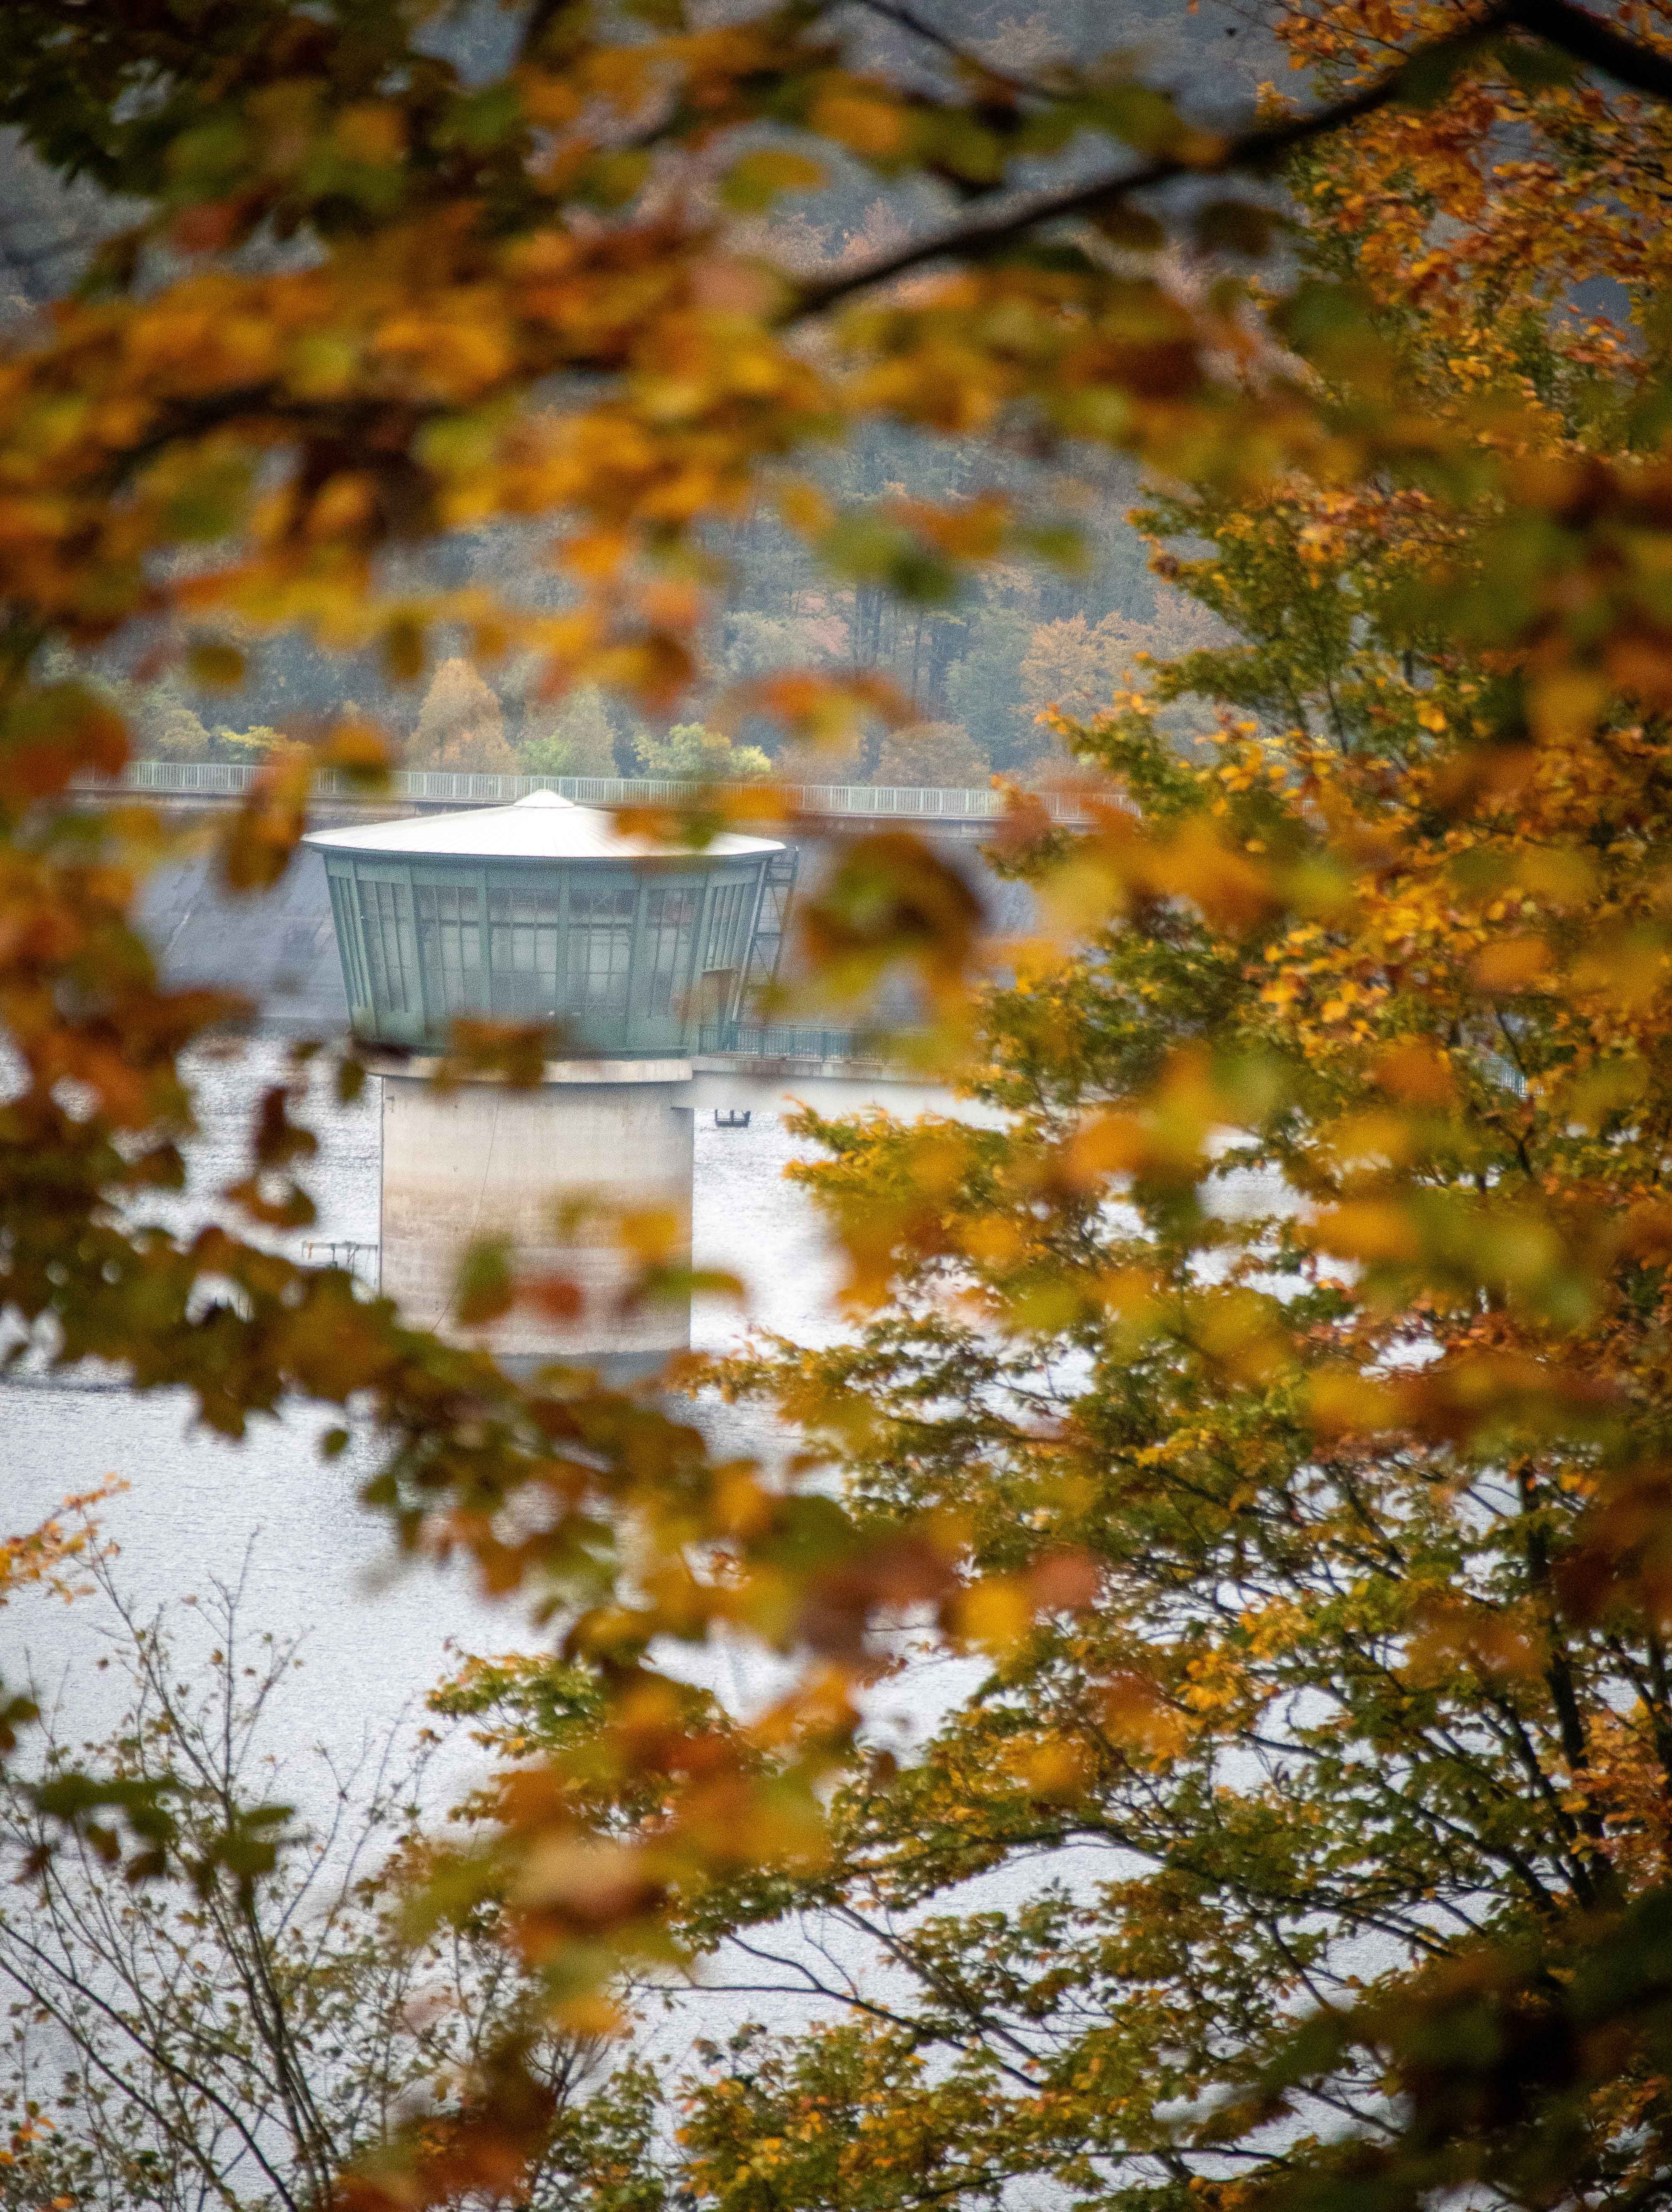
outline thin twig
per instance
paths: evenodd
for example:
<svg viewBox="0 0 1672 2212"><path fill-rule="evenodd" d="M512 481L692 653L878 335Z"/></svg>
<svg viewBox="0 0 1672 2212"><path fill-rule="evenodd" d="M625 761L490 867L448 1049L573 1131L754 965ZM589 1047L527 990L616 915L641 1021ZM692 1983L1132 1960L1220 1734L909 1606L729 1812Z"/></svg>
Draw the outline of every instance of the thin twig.
<svg viewBox="0 0 1672 2212"><path fill-rule="evenodd" d="M1061 96L1036 80L1007 72L963 45L897 0L842 0L842 3L861 8L939 50L957 64L1017 93L1047 102Z"/></svg>

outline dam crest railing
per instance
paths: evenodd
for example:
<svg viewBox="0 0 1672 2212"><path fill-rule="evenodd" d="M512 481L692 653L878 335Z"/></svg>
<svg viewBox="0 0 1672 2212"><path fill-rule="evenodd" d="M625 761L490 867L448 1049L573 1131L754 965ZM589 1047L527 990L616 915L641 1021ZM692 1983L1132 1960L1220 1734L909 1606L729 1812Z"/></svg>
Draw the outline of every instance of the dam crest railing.
<svg viewBox="0 0 1672 2212"><path fill-rule="evenodd" d="M702 1056L720 1055L763 1060L832 1062L881 1066L885 1058L875 1039L856 1029L757 1022L744 1017L701 1026L697 1049Z"/></svg>
<svg viewBox="0 0 1672 2212"><path fill-rule="evenodd" d="M409 769L392 772L380 797L416 805L505 805L536 790L551 790L580 803L602 807L677 801L698 787L679 779L502 775L459 770ZM996 822L1006 811L1006 794L992 787L885 787L850 784L786 783L777 787L795 812L829 817ZM131 763L117 778L78 778L77 789L203 799L236 799L246 794L260 769L240 763L143 760ZM1034 795L1053 820L1071 823L1083 818L1079 804L1073 793L1043 792ZM325 770L317 781L321 797L363 799L365 788L337 771ZM722 781L707 787L727 795L746 793L757 786Z"/></svg>

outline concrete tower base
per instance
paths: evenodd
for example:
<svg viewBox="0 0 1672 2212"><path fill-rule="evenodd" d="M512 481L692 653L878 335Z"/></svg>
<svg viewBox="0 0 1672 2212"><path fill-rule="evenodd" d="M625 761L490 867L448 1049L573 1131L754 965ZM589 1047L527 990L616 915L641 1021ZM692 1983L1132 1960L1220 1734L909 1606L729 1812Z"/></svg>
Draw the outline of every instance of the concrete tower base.
<svg viewBox="0 0 1672 2212"><path fill-rule="evenodd" d="M693 1176L693 1129L688 1061L666 1060L550 1062L538 1089L515 1091L499 1083L468 1082L444 1093L430 1086L431 1061L382 1066L381 1285L414 1322L487 1350L516 1370L557 1360L594 1367L612 1381L652 1373L690 1341L690 1301L657 1302L623 1312L621 1296L633 1270L605 1218L562 1220L592 1200L604 1209L672 1212L678 1260L689 1261ZM520 1273L574 1283L585 1302L577 1318L565 1318L560 1302L522 1303L489 1326L466 1329L455 1317L458 1266L470 1244L492 1237L513 1243Z"/></svg>

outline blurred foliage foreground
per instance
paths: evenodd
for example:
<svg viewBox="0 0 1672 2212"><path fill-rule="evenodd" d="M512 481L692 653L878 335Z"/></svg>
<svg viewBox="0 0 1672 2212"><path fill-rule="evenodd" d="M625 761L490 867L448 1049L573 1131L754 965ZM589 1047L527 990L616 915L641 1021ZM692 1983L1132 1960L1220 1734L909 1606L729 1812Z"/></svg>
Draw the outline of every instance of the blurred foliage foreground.
<svg viewBox="0 0 1672 2212"><path fill-rule="evenodd" d="M517 4L481 27L416 0L13 0L0 16L0 109L42 162L111 210L75 282L0 352L0 1012L19 1074L0 1114L0 1300L65 1358L118 1361L137 1389L181 1386L228 1436L296 1395L340 1405L383 1439L367 1501L410 1547L473 1556L489 1589L532 1598L558 1656L471 1673L450 1694L506 1760L465 1850L422 1856L412 1936L504 1947L514 1991L426 2107L404 2106L345 2172L315 2154L302 2197L365 2209L514 2195L550 2167L551 2051L611 2033L628 1989L811 1913L876 1949L886 1969L822 1988L823 2025L713 2053L670 2125L606 2130L567 2196L777 2208L979 2203L1043 2179L1085 2204L1146 2206L1664 2203L1672 2192L1668 1146L1672 1140L1672 392L1665 216L1672 29L1661 6L1295 0L1279 22L1298 91L1237 136L1191 123L1121 61L1029 60L901 7ZM161 986L131 913L166 830L143 809L78 810L69 780L125 757L123 717L50 657L100 653L233 686L263 636L299 628L415 683L440 661L538 655L550 696L593 685L664 716L695 688L726 580L713 532L763 506L833 575L933 605L991 562L1074 558L1072 531L1016 486L842 510L817 456L878 422L1088 471L1117 451L1149 470L1160 575L1217 617L1219 640L1065 733L1088 771L1086 830L1066 836L1019 794L998 850L1037 890L1037 935L995 946L958 872L903 832L854 841L800 911L800 969L828 1003L908 975L945 1067L1006 1126L826 1127L814 1182L849 1255L849 1336L830 1351L765 1344L717 1381L779 1409L808 1442L787 1478L710 1459L696 1429L568 1375L521 1386L265 1237L307 1220L310 1133L284 1085L261 1103L235 1231L138 1229L147 1193L178 1183L192 1104L182 1055L237 1007ZM27 1783L37 1882L74 1863L248 1901L277 1863L271 1826L134 1759ZM316 763L377 775L378 733L352 715L277 751L220 851L232 887L270 884L289 861ZM802 748L915 714L871 670L751 674L732 703ZM898 1763L863 1732L860 1701L922 1645L985 1657L984 1685ZM492 522L541 532L558 589L531 600L425 581L430 541ZM774 209L859 176L903 210L894 241L775 262ZM725 1632L787 1659L783 1696L745 1722L657 1668L658 1653ZM540 1040L475 1028L455 1067L528 1080ZM1222 702L1219 735L1183 757L1157 718L1185 695ZM57 1572L68 1539L51 1530L0 1553L8 1577ZM476 1265L475 1316L525 1287ZM30 1716L14 1693L3 1753L22 1772ZM642 1294L678 1290L646 1235Z"/></svg>

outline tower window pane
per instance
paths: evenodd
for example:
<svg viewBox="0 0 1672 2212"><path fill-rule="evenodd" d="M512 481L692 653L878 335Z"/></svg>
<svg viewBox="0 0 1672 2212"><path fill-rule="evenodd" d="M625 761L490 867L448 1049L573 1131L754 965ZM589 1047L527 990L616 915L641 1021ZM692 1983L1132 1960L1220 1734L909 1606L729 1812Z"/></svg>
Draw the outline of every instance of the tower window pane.
<svg viewBox="0 0 1672 2212"><path fill-rule="evenodd" d="M711 905L707 944L702 965L706 971L733 969L739 963L736 941L740 933L751 887L745 883L733 882L717 889Z"/></svg>
<svg viewBox="0 0 1672 2212"><path fill-rule="evenodd" d="M623 1014L626 1012L636 890L633 885L586 890L577 885L571 889L568 940L568 1004L579 1012Z"/></svg>
<svg viewBox="0 0 1672 2212"><path fill-rule="evenodd" d="M430 1005L448 1013L479 1011L483 1005L478 892L473 884L418 886L416 894L419 945Z"/></svg>
<svg viewBox="0 0 1672 2212"><path fill-rule="evenodd" d="M674 996L687 972L697 905L696 891L687 887L653 886L647 895L644 954L645 974L641 987L644 1011L650 1015L666 1017L673 1011Z"/></svg>
<svg viewBox="0 0 1672 2212"><path fill-rule="evenodd" d="M401 1014L417 1012L420 1002L410 953L412 909L406 884L361 878L358 886L362 926L375 1006Z"/></svg>
<svg viewBox="0 0 1672 2212"><path fill-rule="evenodd" d="M561 892L554 884L489 890L489 909L494 1010L522 1019L552 1019L558 1012L557 958Z"/></svg>

